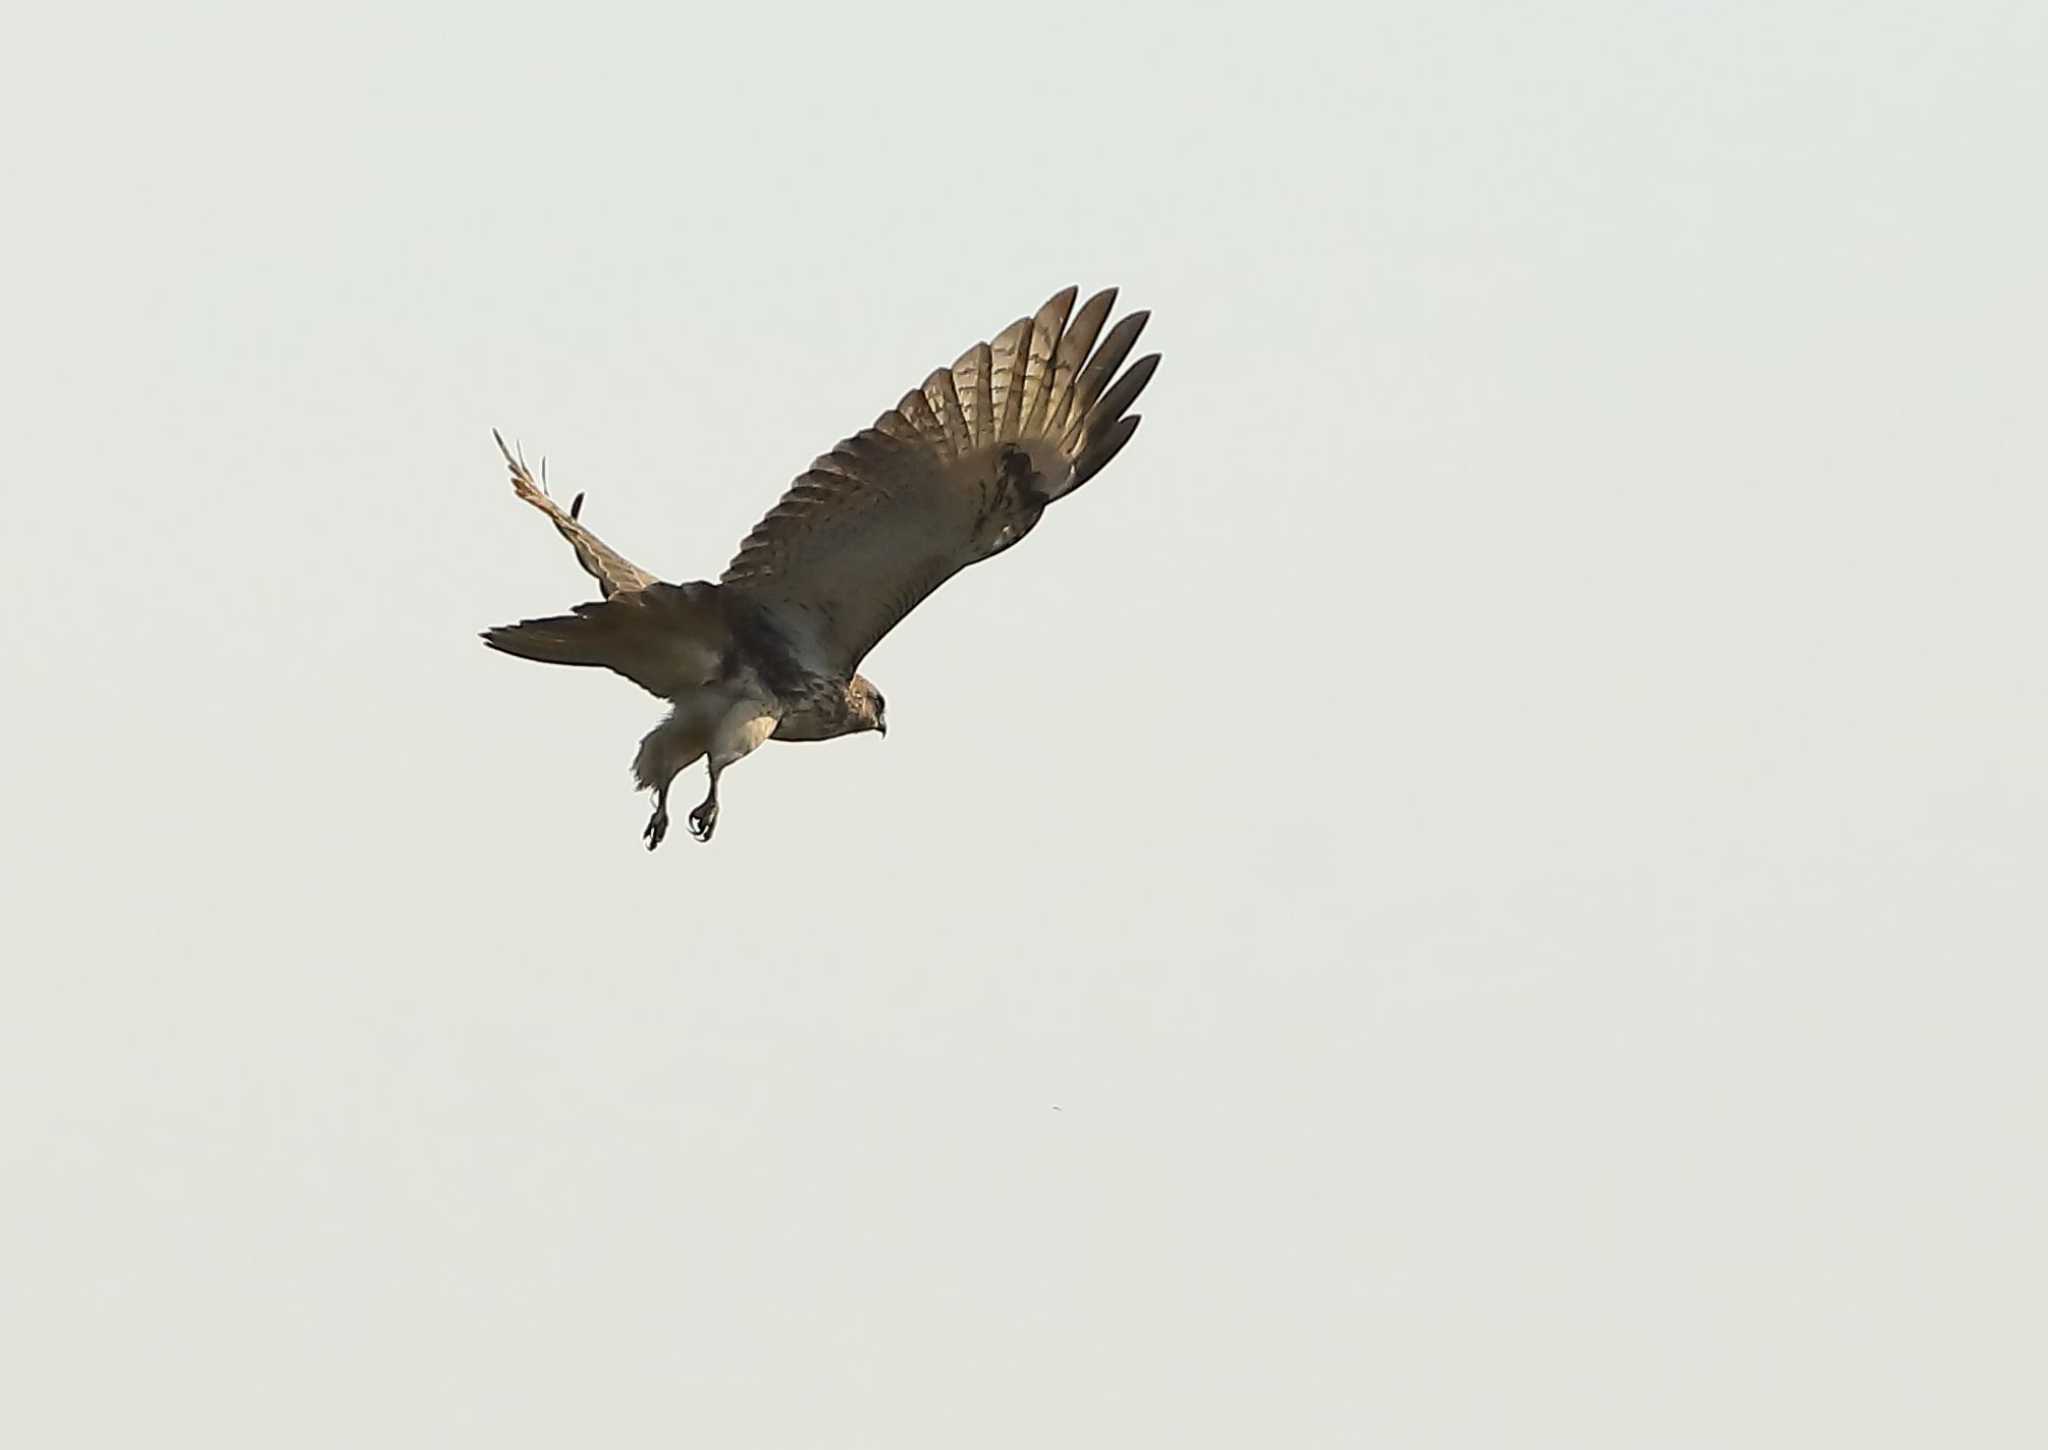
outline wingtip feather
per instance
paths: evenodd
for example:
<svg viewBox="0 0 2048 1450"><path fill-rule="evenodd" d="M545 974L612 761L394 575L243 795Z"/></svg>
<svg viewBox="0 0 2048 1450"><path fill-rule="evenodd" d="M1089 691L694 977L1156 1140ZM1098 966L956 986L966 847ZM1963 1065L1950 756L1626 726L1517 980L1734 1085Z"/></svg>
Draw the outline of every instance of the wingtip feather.
<svg viewBox="0 0 2048 1450"><path fill-rule="evenodd" d="M1076 461L1074 482L1068 493L1073 492L1106 467L1130 440L1142 419L1142 415L1132 414L1121 419L1108 429L1099 441L1094 442Z"/></svg>

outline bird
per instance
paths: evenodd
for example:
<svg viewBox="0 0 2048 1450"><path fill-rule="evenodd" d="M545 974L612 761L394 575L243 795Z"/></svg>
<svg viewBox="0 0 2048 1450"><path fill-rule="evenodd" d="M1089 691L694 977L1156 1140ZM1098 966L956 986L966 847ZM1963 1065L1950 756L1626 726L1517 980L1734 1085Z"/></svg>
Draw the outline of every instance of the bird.
<svg viewBox="0 0 2048 1450"><path fill-rule="evenodd" d="M1119 292L1108 288L1075 307L1079 289L1070 287L930 375L875 421L814 460L746 537L717 581L668 582L624 558L582 523L583 493L564 510L501 434L493 432L518 497L550 518L601 595L562 614L487 629L480 637L493 650L535 662L607 668L671 704L667 716L641 741L632 766L635 782L655 799L642 839L653 851L669 831L668 793L677 775L703 759L709 793L686 817L690 836L707 843L718 825L721 775L768 740L813 741L887 730L885 697L857 668L879 641L948 578L1010 550L1036 527L1045 511L1092 479L1126 446L1141 419L1129 410L1158 368L1157 352L1124 366L1150 315L1134 310L1104 331Z"/></svg>

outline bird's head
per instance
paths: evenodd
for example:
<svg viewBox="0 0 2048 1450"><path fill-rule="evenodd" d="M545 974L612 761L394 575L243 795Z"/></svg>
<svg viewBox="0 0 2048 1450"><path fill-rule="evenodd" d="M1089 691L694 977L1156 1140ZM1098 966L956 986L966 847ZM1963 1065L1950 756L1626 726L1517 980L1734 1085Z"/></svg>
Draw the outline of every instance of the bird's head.
<svg viewBox="0 0 2048 1450"><path fill-rule="evenodd" d="M848 686L849 705L857 730L871 730L886 736L887 728L885 701L880 691L863 676L855 675Z"/></svg>

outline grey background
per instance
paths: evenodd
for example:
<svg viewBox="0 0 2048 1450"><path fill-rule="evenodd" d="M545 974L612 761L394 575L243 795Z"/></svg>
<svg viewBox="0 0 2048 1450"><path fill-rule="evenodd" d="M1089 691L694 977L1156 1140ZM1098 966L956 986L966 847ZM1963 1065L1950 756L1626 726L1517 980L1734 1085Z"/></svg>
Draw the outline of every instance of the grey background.
<svg viewBox="0 0 2048 1450"><path fill-rule="evenodd" d="M2023 4L1451 5L1397 7L494 8L103 10L19 21L5 66L5 968L0 1020L1 1433L26 1445L2040 1445L2043 1324L2048 692L2041 665L2044 17ZM626 764L659 707L622 682L489 656L473 631L588 597L563 545L508 491L487 430L517 434L613 543L674 578L711 576L795 471L926 373L1068 282L1122 285L1166 356L1132 449L1012 556L956 580L869 660L892 705L890 738L768 749L732 773L718 842L643 853Z"/></svg>

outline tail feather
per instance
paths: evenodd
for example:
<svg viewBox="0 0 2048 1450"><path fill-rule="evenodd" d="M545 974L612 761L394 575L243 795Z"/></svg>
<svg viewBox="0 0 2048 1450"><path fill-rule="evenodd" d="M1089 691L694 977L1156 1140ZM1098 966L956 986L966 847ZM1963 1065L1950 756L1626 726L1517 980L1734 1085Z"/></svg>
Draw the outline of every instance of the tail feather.
<svg viewBox="0 0 2048 1450"><path fill-rule="evenodd" d="M707 583L677 585L658 583L602 601L577 605L571 614L522 621L484 631L482 638L489 647L520 658L547 663L610 668L659 696L670 699L719 678L733 643L718 596L718 587Z"/></svg>
<svg viewBox="0 0 2048 1450"><path fill-rule="evenodd" d="M490 648L531 661L580 666L608 666L618 643L606 630L589 628L591 621L579 614L527 620L486 630L481 636Z"/></svg>

